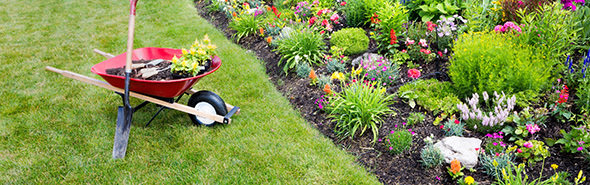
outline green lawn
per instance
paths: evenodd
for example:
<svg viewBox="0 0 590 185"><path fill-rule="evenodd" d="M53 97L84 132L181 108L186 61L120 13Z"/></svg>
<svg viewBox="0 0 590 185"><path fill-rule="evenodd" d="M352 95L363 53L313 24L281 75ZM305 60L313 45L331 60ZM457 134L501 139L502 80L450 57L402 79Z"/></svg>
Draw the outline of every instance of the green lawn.
<svg viewBox="0 0 590 185"><path fill-rule="evenodd" d="M170 184L187 183L278 184L377 184L376 178L355 162L354 157L339 149L306 122L272 86L261 61L229 41L211 25L198 16L190 0L169 1L165 0L139 1L138 5L135 47L164 47L177 48L188 47L193 41L207 33L218 46L223 65L219 70L195 85L196 89L207 89L220 94L226 102L242 107L242 112L233 121L232 125L219 126L211 128L194 126L183 112L167 110L148 127L142 126L158 108L151 105L135 114L126 159L112 160L111 156L117 111L116 107L121 104L119 96L107 90L80 82L43 70L48 65L97 78L90 70L91 66L103 60L102 56L92 53L93 47L115 54L125 52L128 8L127 0L46 0L42 1L24 0L1 0L0 5L0 146L0 183L79 184L85 183L132 184L147 183ZM137 99L132 99L133 105L141 102Z"/></svg>

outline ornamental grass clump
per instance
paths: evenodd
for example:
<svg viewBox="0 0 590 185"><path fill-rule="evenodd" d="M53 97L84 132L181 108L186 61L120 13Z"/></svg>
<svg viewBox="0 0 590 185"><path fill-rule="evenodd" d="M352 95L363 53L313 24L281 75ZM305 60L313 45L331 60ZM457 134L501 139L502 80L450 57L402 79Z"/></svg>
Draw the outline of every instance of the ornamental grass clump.
<svg viewBox="0 0 590 185"><path fill-rule="evenodd" d="M488 150L487 153L482 150L479 154L479 164L486 174L494 178L500 178L501 170L508 166L513 164L514 158L515 156L513 152L516 147L512 147L506 149L499 152L495 152Z"/></svg>
<svg viewBox="0 0 590 185"><path fill-rule="evenodd" d="M499 130L515 107L516 99L514 95L510 98L507 98L503 91L501 95L494 91L494 97L490 97L486 92L482 92L482 99L481 103L479 94L474 93L472 97L466 100L469 104L459 103L457 106L461 113L461 118L466 122L468 127L484 133L489 132L494 132Z"/></svg>
<svg viewBox="0 0 590 185"><path fill-rule="evenodd" d="M311 31L306 29L302 30L291 33L290 37L276 41L277 47L274 51L280 53L281 57L279 61L278 66L283 65L283 70L287 75L289 70L294 68L300 63L314 64L318 65L322 63L324 58L324 51L326 47L324 42L322 36Z"/></svg>
<svg viewBox="0 0 590 185"><path fill-rule="evenodd" d="M460 98L464 98L474 93L490 92L497 91L503 91L509 94L515 94L521 92L531 92L535 94L545 87L549 87L551 83L550 74L553 69L551 64L547 62L539 53L533 51L532 47L525 45L518 45L514 40L513 36L504 34L485 32L487 33L470 33L461 35L454 44L454 56L450 59L449 74L455 88L455 92Z"/></svg>
<svg viewBox="0 0 590 185"><path fill-rule="evenodd" d="M327 109L328 117L336 121L335 130L336 134L343 137L349 136L352 138L357 135L361 136L369 129L373 134L373 142L377 141L379 126L382 124L384 116L393 112L388 106L392 104L393 96L386 94L386 89L379 84L374 82L364 82L356 80L344 86L343 87L342 91L334 93L334 95L329 97L330 104L326 107Z"/></svg>
<svg viewBox="0 0 590 185"><path fill-rule="evenodd" d="M441 127L444 131L445 132L445 136L463 136L463 132L465 124L460 122L459 120L454 119L450 119L443 125L441 125Z"/></svg>
<svg viewBox="0 0 590 185"><path fill-rule="evenodd" d="M433 135L432 135L428 137L424 139L424 140L426 144L424 148L422 150L420 155L421 159L420 161L422 165L428 168L430 168L442 165L444 161L444 156L438 147L434 147L433 142Z"/></svg>

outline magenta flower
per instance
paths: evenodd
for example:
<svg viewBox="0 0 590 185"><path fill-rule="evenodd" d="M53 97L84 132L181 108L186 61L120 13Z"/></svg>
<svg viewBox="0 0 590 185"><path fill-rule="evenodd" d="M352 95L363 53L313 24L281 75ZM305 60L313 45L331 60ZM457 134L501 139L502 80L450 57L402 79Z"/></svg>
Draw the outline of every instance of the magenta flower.
<svg viewBox="0 0 590 185"><path fill-rule="evenodd" d="M582 144L586 143L583 141L579 141L578 144L582 145Z"/></svg>
<svg viewBox="0 0 590 185"><path fill-rule="evenodd" d="M520 149L517 149L518 154L519 153L521 153L524 152Z"/></svg>
<svg viewBox="0 0 590 185"><path fill-rule="evenodd" d="M527 123L526 128L529 132L529 133L534 134L536 132L540 131L540 129L538 125L536 124L528 124Z"/></svg>
<svg viewBox="0 0 590 185"><path fill-rule="evenodd" d="M577 151L582 151L583 149L583 147L581 146L577 148Z"/></svg>
<svg viewBox="0 0 590 185"><path fill-rule="evenodd" d="M393 150L393 147L389 147L389 150Z"/></svg>
<svg viewBox="0 0 590 185"><path fill-rule="evenodd" d="M530 142L526 142L522 145L527 148L532 148L533 146L534 145Z"/></svg>
<svg viewBox="0 0 590 185"><path fill-rule="evenodd" d="M416 69L412 68L414 69L409 69L408 72L408 77L415 79L419 78L421 75L420 71Z"/></svg>

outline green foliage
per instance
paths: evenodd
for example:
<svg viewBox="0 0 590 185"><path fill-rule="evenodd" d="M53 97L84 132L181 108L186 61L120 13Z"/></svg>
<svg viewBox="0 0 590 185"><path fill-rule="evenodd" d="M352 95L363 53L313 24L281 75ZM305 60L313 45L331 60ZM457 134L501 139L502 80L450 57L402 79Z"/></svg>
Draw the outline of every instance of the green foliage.
<svg viewBox="0 0 590 185"><path fill-rule="evenodd" d="M411 112L406 122L407 122L407 126L411 126L416 124L424 122L425 118L425 115L423 113L417 112Z"/></svg>
<svg viewBox="0 0 590 185"><path fill-rule="evenodd" d="M397 2L395 3L386 3L381 7L379 7L375 14L371 15L373 21L371 26L379 32L372 37L377 41L379 50L387 55L393 54L398 46L397 41L397 37L396 33L401 33L403 29L402 25L408 22L408 10L402 5Z"/></svg>
<svg viewBox="0 0 590 185"><path fill-rule="evenodd" d="M369 38L366 36L366 32L360 28L345 28L335 32L331 36L331 41L330 39L331 44L337 47L344 48L344 55L353 55L365 52L367 50L369 42Z"/></svg>
<svg viewBox="0 0 590 185"><path fill-rule="evenodd" d="M496 33L470 33L461 35L454 45L454 49L455 53L450 62L449 75L454 84L456 94L462 99L473 93L500 91L510 94L530 90L534 92L539 92L543 87L547 87L550 83L549 75L552 69L550 64L547 64L543 58L531 50L531 47L522 47L513 42L512 38Z"/></svg>
<svg viewBox="0 0 590 185"><path fill-rule="evenodd" d="M326 75L320 74L318 78L318 87L323 89L325 85L331 85L332 83L332 81L330 77Z"/></svg>
<svg viewBox="0 0 590 185"><path fill-rule="evenodd" d="M184 74L185 73L193 76L197 76L200 73L205 70L206 62L210 60L212 56L216 55L215 49L217 48L215 45L211 44L211 41L207 35L205 35L202 43L197 39L188 51L183 48L182 51L182 55L178 59L175 55L171 61L171 72Z"/></svg>
<svg viewBox="0 0 590 185"><path fill-rule="evenodd" d="M502 22L508 21L512 21L517 23L521 22L521 18L522 14L520 16L518 12L522 9L527 11L523 14L526 15L533 12L538 12L541 6L542 5L546 4L551 3L550 1L546 0L533 0L519 1L521 2L514 0L502 0L501 3L501 8L503 17L502 18Z"/></svg>
<svg viewBox="0 0 590 185"><path fill-rule="evenodd" d="M365 7L365 0L349 0L345 6L344 16L346 17L346 22L348 26L355 27L361 27L367 23L369 19L366 18L366 15L368 15L371 13L367 13Z"/></svg>
<svg viewBox="0 0 590 185"><path fill-rule="evenodd" d="M422 165L428 168L431 168L439 166L443 164L444 160L444 156L439 149L435 147L431 144L427 144L422 150L420 155L421 159L420 161Z"/></svg>
<svg viewBox="0 0 590 185"><path fill-rule="evenodd" d="M394 113L388 106L392 104L393 96L385 94L385 89L381 85L376 83L370 84L366 84L360 81L353 82L343 86L342 92L337 93L333 96L329 96L329 104L326 108L329 118L336 120L335 130L338 135L343 136L349 136L352 138L360 131L359 135L363 135L368 128L373 134L373 142L377 141L378 129L383 120L383 115Z"/></svg>
<svg viewBox="0 0 590 185"><path fill-rule="evenodd" d="M284 63L283 67L283 71L287 74L289 70L296 67L300 63L317 64L321 64L324 57L325 44L321 35L308 30L302 30L293 32L290 37L277 41L277 48L273 50L281 54L281 58L278 64L280 65Z"/></svg>
<svg viewBox="0 0 590 185"><path fill-rule="evenodd" d="M311 69L312 70L308 63L301 63L297 65L297 67L296 72L298 77L303 78L307 78L310 73Z"/></svg>
<svg viewBox="0 0 590 185"><path fill-rule="evenodd" d="M513 141L528 138L530 133L527 129L527 125L531 126L535 125L545 125L545 121L547 120L548 116L548 110L545 108L538 108L531 112L529 106L521 111L517 114L516 114L511 117L514 124L510 125L506 125L501 131L506 135L511 137L507 141Z"/></svg>
<svg viewBox="0 0 590 185"><path fill-rule="evenodd" d="M590 159L590 129L586 126L577 126L579 127L572 126L572 130L568 132L564 130L559 130L563 137L557 140L556 144L562 144L562 151L569 153L581 153L586 159Z"/></svg>
<svg viewBox="0 0 590 185"><path fill-rule="evenodd" d="M388 86L394 84L399 78L399 66L392 63L384 57L374 58L369 57L368 60L361 60L360 68L361 66L363 75L364 73L364 78L373 82L378 82L384 86Z"/></svg>
<svg viewBox="0 0 590 185"><path fill-rule="evenodd" d="M460 122L459 120L454 119L450 119L443 125L443 129L445 133L445 136L463 136L463 132L465 124Z"/></svg>
<svg viewBox="0 0 590 185"><path fill-rule="evenodd" d="M521 12L519 14L522 18L521 23L525 25L521 27L522 32L519 36L515 37L521 45L527 44L535 47L531 47L536 53L540 53L545 61L546 65L552 66L556 65L560 65L564 58L573 51L574 47L571 47L571 43L576 43L579 37L578 33L581 29L576 27L578 20L573 19L571 11L562 9L560 2L554 2L541 6L537 12L531 12L525 16L525 12ZM557 69L554 73L558 73Z"/></svg>
<svg viewBox="0 0 590 185"><path fill-rule="evenodd" d="M586 21L590 19L590 7L588 6L578 6L578 9L573 13L574 15L572 16L574 20L577 20L576 28L580 30L579 34L580 38L576 43L578 48L582 48L582 49L586 50L590 49L590 21Z"/></svg>
<svg viewBox="0 0 590 185"><path fill-rule="evenodd" d="M499 23L501 17L499 11L500 6L491 2L495 0L468 0L463 3L467 6L462 13L462 16L468 20L466 25L469 28L466 30L476 32L491 30Z"/></svg>
<svg viewBox="0 0 590 185"><path fill-rule="evenodd" d="M461 101L454 95L454 91L449 82L440 82L435 79L423 80L420 79L406 84L399 88L396 95L403 99L405 99L412 108L414 108L416 104L421 106L425 108L426 110L435 112L435 114L441 112L449 114L449 115L454 113L458 110L455 104L459 104Z"/></svg>
<svg viewBox="0 0 590 185"><path fill-rule="evenodd" d="M535 163L539 162L544 161L544 159L550 156L550 154L547 146L545 146L543 141L531 140L527 141L523 140L518 140L514 143L519 146L519 148L522 152L517 153L517 156L522 158L525 161L527 161L529 166L533 166Z"/></svg>
<svg viewBox="0 0 590 185"><path fill-rule="evenodd" d="M412 145L413 141L412 134L410 131L406 130L398 130L394 131L392 130L390 134L386 136L386 139L385 144L388 149L389 152L395 155L400 154L406 151L409 151Z"/></svg>
<svg viewBox="0 0 590 185"><path fill-rule="evenodd" d="M240 14L240 15L236 17L229 23L229 27L237 32L233 36L232 34L232 38L236 39L236 42L239 42L241 38L251 35L255 34L259 27L259 22L253 15L247 14Z"/></svg>
<svg viewBox="0 0 590 185"><path fill-rule="evenodd" d="M344 72L346 69L346 65L343 63L335 59L332 59L327 62L326 68L329 73L338 72Z"/></svg>
<svg viewBox="0 0 590 185"><path fill-rule="evenodd" d="M487 174L495 179L503 177L501 175L502 168L503 169L511 165L513 165L514 156L513 152L509 149L505 152L500 151L501 155L496 155L496 153L488 150L488 155L484 152L480 152L479 155L479 163L486 174Z"/></svg>
<svg viewBox="0 0 590 185"><path fill-rule="evenodd" d="M436 20L441 16L447 16L452 15L457 13L460 9L457 5L453 4L450 0L445 0L442 2L435 2L428 4L420 5L418 14L423 22L434 20ZM462 2L460 1L454 1L457 2Z"/></svg>
<svg viewBox="0 0 590 185"><path fill-rule="evenodd" d="M501 138L491 138L489 137L485 139L485 143L483 146L483 148L487 151L492 154L501 153L503 153L506 148L506 147Z"/></svg>
<svg viewBox="0 0 590 185"><path fill-rule="evenodd" d="M524 164L519 164L517 167L516 165L511 163L511 164L507 166L501 170L501 175L502 176L497 178L497 183L500 185L516 185L514 184L523 185L535 185L539 183L541 176L537 179L532 180L534 181L529 182L529 177L526 173L525 166Z"/></svg>

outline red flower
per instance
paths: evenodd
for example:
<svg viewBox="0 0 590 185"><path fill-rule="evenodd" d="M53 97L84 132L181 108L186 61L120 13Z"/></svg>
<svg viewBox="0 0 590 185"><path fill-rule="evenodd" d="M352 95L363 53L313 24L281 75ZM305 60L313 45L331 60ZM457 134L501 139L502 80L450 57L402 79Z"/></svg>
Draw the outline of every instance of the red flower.
<svg viewBox="0 0 590 185"><path fill-rule="evenodd" d="M429 31L433 31L437 25L429 21L426 22L427 26L427 30Z"/></svg>
<svg viewBox="0 0 590 185"><path fill-rule="evenodd" d="M273 13L274 13L277 18L280 18L281 13L278 12L277 8L273 5L271 8Z"/></svg>
<svg viewBox="0 0 590 185"><path fill-rule="evenodd" d="M443 57L443 53L440 51L437 52L440 57Z"/></svg>
<svg viewBox="0 0 590 185"><path fill-rule="evenodd" d="M309 25L310 25L314 24L317 19L317 17L313 17L309 19Z"/></svg>
<svg viewBox="0 0 590 185"><path fill-rule="evenodd" d="M419 70L415 69L409 69L408 72L408 77L416 79L420 77L421 74Z"/></svg>
<svg viewBox="0 0 590 185"><path fill-rule="evenodd" d="M478 151L479 149L480 148L475 148L475 151Z"/></svg>
<svg viewBox="0 0 590 185"><path fill-rule="evenodd" d="M455 120L454 122L455 124L459 124L461 122L459 120Z"/></svg>
<svg viewBox="0 0 590 185"><path fill-rule="evenodd" d="M561 90L559 95L559 99L557 103L559 103L559 104L567 102L568 98L569 98L568 87L565 85L564 84L564 89Z"/></svg>
<svg viewBox="0 0 590 185"><path fill-rule="evenodd" d="M441 124L440 129L443 129L444 127L444 125L442 125Z"/></svg>
<svg viewBox="0 0 590 185"><path fill-rule="evenodd" d="M396 43L397 43L397 38L395 34L395 32L392 28L390 31L390 45L392 45Z"/></svg>
<svg viewBox="0 0 590 185"><path fill-rule="evenodd" d="M341 1L341 6L345 6L346 4L346 2L344 0L342 3Z"/></svg>

